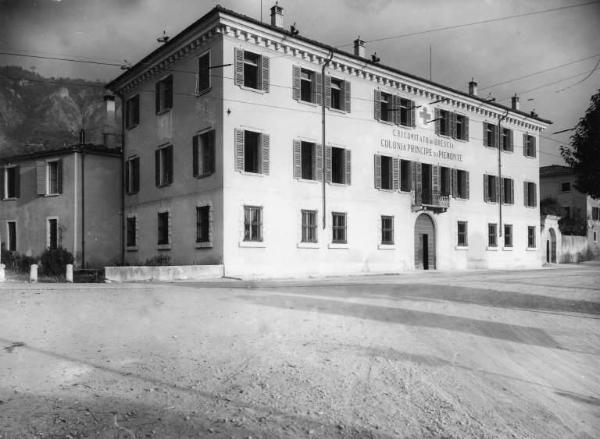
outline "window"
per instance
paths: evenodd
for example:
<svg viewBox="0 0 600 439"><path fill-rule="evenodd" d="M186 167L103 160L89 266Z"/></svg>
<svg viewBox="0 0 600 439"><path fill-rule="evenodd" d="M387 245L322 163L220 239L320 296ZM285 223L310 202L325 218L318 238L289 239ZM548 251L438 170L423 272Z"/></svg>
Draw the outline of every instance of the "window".
<svg viewBox="0 0 600 439"><path fill-rule="evenodd" d="M596 220L596 221L600 220L600 208L598 207L592 207L592 220Z"/></svg>
<svg viewBox="0 0 600 439"><path fill-rule="evenodd" d="M313 84L315 73L309 70L301 69L301 95L300 100L307 102L313 102L313 91L314 87Z"/></svg>
<svg viewBox="0 0 600 439"><path fill-rule="evenodd" d="M375 155L375 168L374 172L375 178L375 188L380 189L397 189L398 181L398 177L394 177L394 166L398 166L397 161L395 162L392 157L387 156Z"/></svg>
<svg viewBox="0 0 600 439"><path fill-rule="evenodd" d="M171 74L165 78L162 79L155 84L155 108L156 114L160 114L167 111L172 108L173 104L173 78Z"/></svg>
<svg viewBox="0 0 600 439"><path fill-rule="evenodd" d="M570 206L566 206L562 209L564 209L564 214L565 218L570 218L571 216L571 208Z"/></svg>
<svg viewBox="0 0 600 439"><path fill-rule="evenodd" d="M415 127L415 107L414 102L408 99L402 98L398 96L376 90L374 92L375 96L374 115L375 119L383 121L390 122L403 126L411 127Z"/></svg>
<svg viewBox="0 0 600 439"><path fill-rule="evenodd" d="M456 198L465 199L469 199L469 174L467 171L459 170L453 170L453 196Z"/></svg>
<svg viewBox="0 0 600 439"><path fill-rule="evenodd" d="M347 234L346 213L332 212L332 243L341 243L343 244L347 243Z"/></svg>
<svg viewBox="0 0 600 439"><path fill-rule="evenodd" d="M169 212L165 211L166 212L158 212L158 238L157 245L167 245L170 243L169 236L170 235Z"/></svg>
<svg viewBox="0 0 600 439"><path fill-rule="evenodd" d="M235 153L236 157L235 164L237 171L244 172L262 174L268 175L270 166L269 161L270 137L265 134L251 131L235 129Z"/></svg>
<svg viewBox="0 0 600 439"><path fill-rule="evenodd" d="M535 158L536 156L536 141L535 137L532 136L524 133L523 138L523 150L524 156L529 157Z"/></svg>
<svg viewBox="0 0 600 439"><path fill-rule="evenodd" d="M524 202L525 206L530 207L537 207L537 195L536 184L531 182L524 182Z"/></svg>
<svg viewBox="0 0 600 439"><path fill-rule="evenodd" d="M484 146L493 147L497 147L497 138L496 134L497 126L483 122L483 142Z"/></svg>
<svg viewBox="0 0 600 439"><path fill-rule="evenodd" d="M19 166L8 166L0 169L0 199L12 199L20 197L20 170Z"/></svg>
<svg viewBox="0 0 600 439"><path fill-rule="evenodd" d="M331 78L331 105L330 103L331 108L342 110L343 108L343 104L342 100L343 94L343 81L335 78Z"/></svg>
<svg viewBox="0 0 600 439"><path fill-rule="evenodd" d="M209 89L211 84L210 77L210 52L206 52L198 58L198 70L196 92L197 95Z"/></svg>
<svg viewBox="0 0 600 439"><path fill-rule="evenodd" d="M236 48L234 49L235 65L235 74L234 81L235 85L242 86L249 88L269 92L269 58L255 53Z"/></svg>
<svg viewBox="0 0 600 439"><path fill-rule="evenodd" d="M497 247L497 224L493 223L489 223L488 226L488 247Z"/></svg>
<svg viewBox="0 0 600 439"><path fill-rule="evenodd" d="M507 128L502 128L501 138L501 142L502 148L504 151L508 151L512 152L513 150L513 131Z"/></svg>
<svg viewBox="0 0 600 439"><path fill-rule="evenodd" d="M445 110L435 108L434 116L435 126L435 133L439 135L448 136L460 140L469 140L469 120L467 116L462 115Z"/></svg>
<svg viewBox="0 0 600 439"><path fill-rule="evenodd" d="M535 226L528 226L528 248L534 248L536 247L535 232Z"/></svg>
<svg viewBox="0 0 600 439"><path fill-rule="evenodd" d="M127 160L125 169L126 173L125 179L126 181L126 192L129 194L134 194L139 192L140 176L140 157L132 157Z"/></svg>
<svg viewBox="0 0 600 439"><path fill-rule="evenodd" d="M562 182L561 185L561 191L564 192L570 192L571 188L571 186L570 182Z"/></svg>
<svg viewBox="0 0 600 439"><path fill-rule="evenodd" d="M262 229L263 225L262 220L262 207L250 206L244 206L244 241L255 241L259 242L263 240L262 233Z"/></svg>
<svg viewBox="0 0 600 439"><path fill-rule="evenodd" d="M197 178L209 176L213 174L215 170L215 131L211 130L195 136L193 138L193 175Z"/></svg>
<svg viewBox="0 0 600 439"><path fill-rule="evenodd" d="M436 122L439 128L438 130L438 134L448 136L452 135L451 128L451 112L444 110L438 110L439 114L440 115L435 118L438 119Z"/></svg>
<svg viewBox="0 0 600 439"><path fill-rule="evenodd" d="M309 180L322 180L322 168L323 164L322 159L322 150L321 146L311 142L297 140L293 140L294 178Z"/></svg>
<svg viewBox="0 0 600 439"><path fill-rule="evenodd" d="M440 167L440 194L443 196L449 196L451 192L451 169L446 167Z"/></svg>
<svg viewBox="0 0 600 439"><path fill-rule="evenodd" d="M385 121L392 122L394 118L394 113L392 107L393 99L391 94L380 92L380 120Z"/></svg>
<svg viewBox="0 0 600 439"><path fill-rule="evenodd" d="M55 161L48 162L48 195L58 194L62 193L62 161L57 160Z"/></svg>
<svg viewBox="0 0 600 439"><path fill-rule="evenodd" d="M412 175L411 162L406 160L401 160L400 168L400 178L401 176L400 187L401 191L406 192L410 192L412 189Z"/></svg>
<svg viewBox="0 0 600 439"><path fill-rule="evenodd" d="M210 242L210 206L206 205L196 207L196 243L205 243Z"/></svg>
<svg viewBox="0 0 600 439"><path fill-rule="evenodd" d="M468 231L467 222L465 221L458 221L457 224L458 228L457 239L457 245L460 246L467 246L468 244Z"/></svg>
<svg viewBox="0 0 600 439"><path fill-rule="evenodd" d="M135 95L135 96L127 100L126 105L126 128L131 129L138 125L140 120L140 99L139 95Z"/></svg>
<svg viewBox="0 0 600 439"><path fill-rule="evenodd" d="M157 187L161 187L169 185L173 182L173 145L169 145L155 151L155 178Z"/></svg>
<svg viewBox="0 0 600 439"><path fill-rule="evenodd" d="M315 179L315 171L314 167L315 157L315 144L307 142L301 142L301 173L302 179L313 180Z"/></svg>
<svg viewBox="0 0 600 439"><path fill-rule="evenodd" d="M593 241L596 242L597 242L597 233L595 230L593 233Z"/></svg>
<svg viewBox="0 0 600 439"><path fill-rule="evenodd" d="M317 243L317 212L313 210L301 210L302 220L302 231L301 242L308 243Z"/></svg>
<svg viewBox="0 0 600 439"><path fill-rule="evenodd" d="M508 247L509 248L513 246L513 239L512 232L513 228L512 225L505 224L504 227L504 247Z"/></svg>
<svg viewBox="0 0 600 439"><path fill-rule="evenodd" d="M331 176L330 181L333 183L346 184L350 184L350 151L342 148L332 147L327 149L330 154L331 161L330 176Z"/></svg>
<svg viewBox="0 0 600 439"><path fill-rule="evenodd" d="M414 102L410 100L402 98L398 98L399 108L395 110L398 112L398 124L404 126L414 126Z"/></svg>
<svg viewBox="0 0 600 439"><path fill-rule="evenodd" d="M381 244L388 245L394 245L394 216L381 216Z"/></svg>
<svg viewBox="0 0 600 439"><path fill-rule="evenodd" d="M498 181L496 176L488 175L484 174L483 179L484 177L484 201L489 202L498 202L497 184L497 180Z"/></svg>
<svg viewBox="0 0 600 439"><path fill-rule="evenodd" d="M126 226L127 227L126 234L126 243L127 247L133 247L137 246L137 218L134 216L128 216Z"/></svg>
<svg viewBox="0 0 600 439"><path fill-rule="evenodd" d="M7 250L10 251L16 251L17 249L17 236L16 221L8 221L7 224Z"/></svg>
<svg viewBox="0 0 600 439"><path fill-rule="evenodd" d="M457 114L455 117L455 121L454 138L461 140L468 140L469 136L468 135L468 126L469 120L466 116Z"/></svg>
<svg viewBox="0 0 600 439"><path fill-rule="evenodd" d="M512 179L508 178L502 178L502 200L503 204L511 205L514 204L514 184Z"/></svg>
<svg viewBox="0 0 600 439"><path fill-rule="evenodd" d="M48 248L53 249L57 249L59 244L58 227L58 219L54 218L47 219L47 244Z"/></svg>

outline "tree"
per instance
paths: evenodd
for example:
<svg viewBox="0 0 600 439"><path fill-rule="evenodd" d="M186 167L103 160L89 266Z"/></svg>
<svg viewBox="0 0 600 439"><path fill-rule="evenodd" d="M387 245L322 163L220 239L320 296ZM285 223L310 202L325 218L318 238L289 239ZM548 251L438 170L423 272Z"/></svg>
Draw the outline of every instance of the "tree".
<svg viewBox="0 0 600 439"><path fill-rule="evenodd" d="M574 171L576 178L575 188L580 191L590 195L594 198L600 198L600 90L596 94L592 96L590 105L586 112L585 116L580 119L575 129L575 133L571 138L571 146L561 146L561 155L566 162Z"/></svg>

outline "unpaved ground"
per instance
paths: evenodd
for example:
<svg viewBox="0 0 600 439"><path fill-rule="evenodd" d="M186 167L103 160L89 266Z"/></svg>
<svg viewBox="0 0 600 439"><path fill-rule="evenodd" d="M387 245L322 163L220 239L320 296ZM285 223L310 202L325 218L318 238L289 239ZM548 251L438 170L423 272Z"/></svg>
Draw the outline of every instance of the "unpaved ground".
<svg viewBox="0 0 600 439"><path fill-rule="evenodd" d="M0 350L0 386L0 437L66 437L137 438L196 437L275 438L298 437L596 438L600 436L600 265L516 272L427 273L300 282L250 282L224 281L168 284L28 285L12 282L0 284Z"/></svg>

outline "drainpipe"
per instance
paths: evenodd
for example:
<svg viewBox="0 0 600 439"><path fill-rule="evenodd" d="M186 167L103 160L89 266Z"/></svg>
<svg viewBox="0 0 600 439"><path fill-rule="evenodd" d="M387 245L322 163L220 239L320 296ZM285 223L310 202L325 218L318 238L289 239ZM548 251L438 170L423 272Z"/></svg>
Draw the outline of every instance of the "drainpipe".
<svg viewBox="0 0 600 439"><path fill-rule="evenodd" d="M81 268L85 270L85 191L85 152L84 145L82 145L81 152Z"/></svg>
<svg viewBox="0 0 600 439"><path fill-rule="evenodd" d="M333 57L333 51L330 50L329 56L322 66L322 82L321 86L322 102L322 208L323 212L322 217L322 228L326 229L326 216L327 218L326 209L326 102L325 95L326 97L325 82L325 69L329 64Z"/></svg>
<svg viewBox="0 0 600 439"><path fill-rule="evenodd" d="M502 157L501 134L501 122L508 116L509 110L506 110L505 114L499 118L497 129L498 161L498 185L497 185L499 196L499 237L503 237L503 229L502 206L503 199L502 182L502 173L501 175L502 162L501 157Z"/></svg>
<svg viewBox="0 0 600 439"><path fill-rule="evenodd" d="M121 201L121 225L120 229L121 251L121 264L125 264L125 241L124 237L125 223L125 213L124 215L125 207L125 167L125 117L124 95L120 92L113 92L119 97L121 104L121 131L120 135L121 145L121 195L120 193Z"/></svg>

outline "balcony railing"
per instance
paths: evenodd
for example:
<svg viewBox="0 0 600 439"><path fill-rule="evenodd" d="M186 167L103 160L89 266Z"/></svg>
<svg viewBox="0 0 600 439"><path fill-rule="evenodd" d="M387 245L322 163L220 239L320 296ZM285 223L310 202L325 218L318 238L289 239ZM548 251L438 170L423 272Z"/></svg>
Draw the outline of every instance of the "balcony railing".
<svg viewBox="0 0 600 439"><path fill-rule="evenodd" d="M430 210L440 212L445 212L449 207L449 195L441 195L440 191L416 191L412 190L412 204L413 210Z"/></svg>

